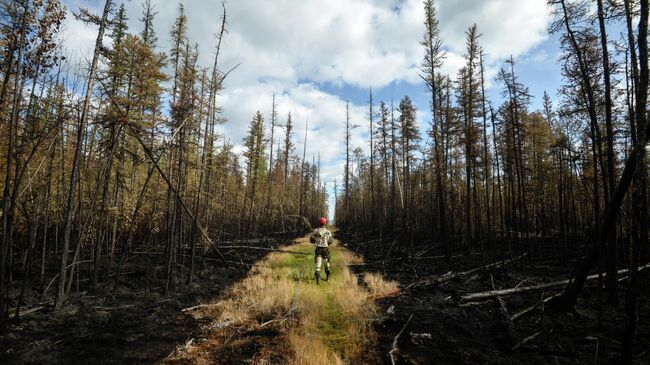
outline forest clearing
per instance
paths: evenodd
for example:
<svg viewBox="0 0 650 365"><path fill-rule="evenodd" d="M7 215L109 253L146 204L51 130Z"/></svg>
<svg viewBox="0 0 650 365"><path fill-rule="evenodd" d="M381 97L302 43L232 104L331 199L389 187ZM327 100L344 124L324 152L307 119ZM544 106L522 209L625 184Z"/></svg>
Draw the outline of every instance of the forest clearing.
<svg viewBox="0 0 650 365"><path fill-rule="evenodd" d="M320 1L212 0L0 0L0 364L650 364L649 66L648 43L649 0L336 0Z"/></svg>
<svg viewBox="0 0 650 365"><path fill-rule="evenodd" d="M360 258L339 245L333 246L332 261L333 277L317 286L313 277L313 249L306 238L285 248L297 253L272 253L258 263L248 276L224 294L223 300L190 309L195 318L207 318L210 322L209 328L221 329L208 334L205 340L192 345L184 346L171 356L169 363L194 363L198 364L251 362L260 363L331 364L356 363L372 363L380 361L373 349L376 336L373 332L372 321L377 314L373 299L398 294L397 284L386 282L379 276L367 272L362 278L363 288L347 265L362 263Z"/></svg>

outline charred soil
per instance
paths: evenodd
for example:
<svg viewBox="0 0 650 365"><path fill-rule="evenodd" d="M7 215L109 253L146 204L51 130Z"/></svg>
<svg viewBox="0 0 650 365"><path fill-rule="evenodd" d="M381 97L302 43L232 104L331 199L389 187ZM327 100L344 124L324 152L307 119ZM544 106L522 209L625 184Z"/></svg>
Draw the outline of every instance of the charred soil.
<svg viewBox="0 0 650 365"><path fill-rule="evenodd" d="M400 295L379 299L378 304L386 315L375 326L383 362L388 364L392 363L389 355L396 335L403 330L394 353L396 364L612 364L619 362L624 325L623 309L626 280L619 281L619 308L598 304L598 280L589 281L573 314L554 314L545 303L513 320L509 327L503 316L502 308L496 297L479 301L462 301L462 295L496 289L514 288L561 281L571 277L577 261L586 251L581 242L564 242L547 239L514 240L498 242L483 242L485 255L480 253L480 246L470 250L454 245L451 265L446 263L442 244L414 239L413 244L403 245L393 238L379 239L367 234L350 235L345 238L351 250L364 256L366 262L353 268L358 272L376 272L400 283L403 290ZM650 298L646 289L642 289L638 304L639 323L636 350L636 364L650 364ZM561 291L564 285L542 290L532 290L501 297L510 318L524 310ZM495 262L505 263L473 272L441 283L431 280L447 277L452 273L465 272ZM650 272L644 270L641 274L641 288L647 288L650 283ZM564 257L557 257L557 252L564 252Z"/></svg>
<svg viewBox="0 0 650 365"><path fill-rule="evenodd" d="M73 294L59 312L52 311L54 289L50 288L43 300L39 283L28 282L24 302L19 319L14 318L6 332L0 336L0 364L130 364L153 363L165 358L180 344L200 333L203 322L182 312L183 308L193 306L217 296L246 275L251 263L266 255L264 251L233 250L225 252L227 258L233 261L232 265L227 266L213 258L197 258L192 284L187 283L189 259L183 265L178 263L176 281L168 294L164 294L163 260L161 255L151 254L133 254L117 286L113 277L102 278L96 287L92 288L88 280L73 281ZM56 263L52 262L47 275L53 278ZM287 238L274 243L291 241Z"/></svg>

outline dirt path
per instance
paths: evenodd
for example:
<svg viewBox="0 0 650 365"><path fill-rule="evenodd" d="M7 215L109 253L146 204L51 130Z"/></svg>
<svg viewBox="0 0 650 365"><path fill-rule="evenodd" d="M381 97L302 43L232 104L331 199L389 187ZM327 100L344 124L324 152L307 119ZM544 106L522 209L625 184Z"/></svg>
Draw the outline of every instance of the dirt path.
<svg viewBox="0 0 650 365"><path fill-rule="evenodd" d="M285 249L299 252L304 254L271 253L257 264L246 277L224 293L216 301L186 310L186 314L203 321L211 319L200 338L191 339L176 349L163 363L224 364L249 363L258 364L281 363L310 364L377 363L382 361L375 351L377 338L373 330L373 321L380 317L373 299L396 293L399 289L396 283L384 281L381 276L374 274L355 275L348 269L348 265L361 263L361 258L345 248L336 239L332 249L332 279L317 286L314 278L313 247L306 236Z"/></svg>

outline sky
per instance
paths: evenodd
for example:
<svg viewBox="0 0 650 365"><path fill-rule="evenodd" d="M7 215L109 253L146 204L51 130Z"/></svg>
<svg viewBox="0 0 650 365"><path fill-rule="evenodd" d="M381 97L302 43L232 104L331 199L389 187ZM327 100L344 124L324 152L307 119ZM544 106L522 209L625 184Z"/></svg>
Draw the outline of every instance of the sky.
<svg viewBox="0 0 650 365"><path fill-rule="evenodd" d="M368 94L372 87L374 102L395 100L396 105L404 95L409 95L418 108L418 124L424 133L430 122L427 91L417 72L423 57L423 50L420 44L424 30L424 12L421 0L230 0L226 3L228 31L223 41L219 62L222 71L240 65L225 79L225 88L218 98L228 121L220 130L241 152L242 139L255 112L260 110L269 121L274 93L280 124L290 111L295 127L296 152L302 152L305 129L308 120L307 159L321 158L323 180L327 182L332 203L334 180L342 181L344 161L345 105L349 101L352 122L361 126L354 130L351 145L368 151ZM438 9L441 37L446 55L441 71L454 78L463 62L466 29L475 22L481 35L479 42L486 52L486 79L488 96L496 106L503 102L498 83L494 79L499 69L511 55L515 58L518 75L534 97L530 108L540 109L542 95L546 90L553 98L561 82L558 39L547 32L551 16L545 0L439 0L434 3ZM222 15L221 0L152 0L157 14L154 22L160 52L168 50L170 42L169 32L181 2L186 7L189 40L198 44L201 66L211 66ZM79 23L70 13L64 28L64 44L68 51L89 59L98 29ZM142 5L139 0L125 1L130 33L141 32ZM104 0L63 0L71 12L83 7L100 14ZM279 127L274 135L282 135Z"/></svg>

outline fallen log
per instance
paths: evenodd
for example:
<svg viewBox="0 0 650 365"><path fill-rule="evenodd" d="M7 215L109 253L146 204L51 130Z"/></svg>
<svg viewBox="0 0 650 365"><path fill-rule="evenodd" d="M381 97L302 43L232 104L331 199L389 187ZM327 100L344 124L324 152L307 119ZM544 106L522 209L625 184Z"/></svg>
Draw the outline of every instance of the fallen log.
<svg viewBox="0 0 650 365"><path fill-rule="evenodd" d="M390 242L388 241L390 240L380 239L374 239L374 240L351 243L354 245L363 246L361 245L373 244L378 242L381 244Z"/></svg>
<svg viewBox="0 0 650 365"><path fill-rule="evenodd" d="M310 253L295 251L279 249L266 248L262 247L237 246L236 246L217 246L221 249L234 250L242 249L240 250L256 250L258 251L277 252L305 255L313 255L313 253Z"/></svg>
<svg viewBox="0 0 650 365"><path fill-rule="evenodd" d="M566 280L530 286L497 290L493 290L475 293L466 294L459 297L459 301L462 303L472 301L483 300L500 296L504 296L516 294L529 291L545 289L567 285L573 279L566 279ZM588 281L599 278L599 274L592 274L585 279ZM625 274L630 270L627 269L618 270L618 275ZM639 268L639 272L649 267L650 267L650 263ZM607 273L602 273L603 278Z"/></svg>
<svg viewBox="0 0 650 365"><path fill-rule="evenodd" d="M405 289L406 290L410 289L411 287L425 285L439 285L446 282L453 280L457 278L462 278L483 270L501 266L527 256L527 252L517 257L510 259L498 261L490 264L485 265L472 269L466 271L460 272L455 273L450 271L443 275L442 276L425 278L419 281L414 282L408 285Z"/></svg>
<svg viewBox="0 0 650 365"><path fill-rule="evenodd" d="M527 253L523 253L523 254L514 258L499 261L489 264L473 269L460 273L464 276L466 276L472 274L476 272L491 268L502 266L506 264L522 258L527 256L529 254Z"/></svg>
<svg viewBox="0 0 650 365"><path fill-rule="evenodd" d="M97 310L104 311L120 310L123 309L128 308L135 307L135 304L127 304L129 305L126 305L115 307L94 306L93 308Z"/></svg>
<svg viewBox="0 0 650 365"><path fill-rule="evenodd" d="M50 301L42 302L36 305L22 309L19 313L19 317L21 317L34 313L38 312L45 309L50 308L54 303L53 299ZM16 309L11 309L10 312L14 312L8 317L12 319L16 317Z"/></svg>
<svg viewBox="0 0 650 365"><path fill-rule="evenodd" d="M548 302L561 295L561 293L557 293L544 299L525 309L519 312L512 316L512 320L514 321L517 319ZM626 280L629 276L623 276L618 279L619 282Z"/></svg>
<svg viewBox="0 0 650 365"><path fill-rule="evenodd" d="M256 244L264 244L270 242L275 242L280 240L269 237L263 237L261 238L242 239L232 240L222 241L222 243L227 245ZM221 249L221 246L217 246L220 247Z"/></svg>
<svg viewBox="0 0 650 365"><path fill-rule="evenodd" d="M417 256L407 257L395 257L389 260L386 262L409 260L439 260L444 259L447 257L443 255L429 256L419 256L415 255ZM452 260L454 258L458 258L467 256L467 254L459 254L451 256ZM480 252L479 254L475 253L471 253L470 255L480 255Z"/></svg>

